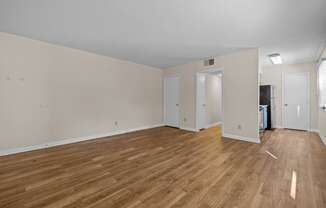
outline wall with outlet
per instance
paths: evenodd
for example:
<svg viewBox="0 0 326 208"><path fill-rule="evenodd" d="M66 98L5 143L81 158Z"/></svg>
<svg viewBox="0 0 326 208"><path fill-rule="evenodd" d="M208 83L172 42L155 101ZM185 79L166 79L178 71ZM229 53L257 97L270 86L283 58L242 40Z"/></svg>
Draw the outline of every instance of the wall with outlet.
<svg viewBox="0 0 326 208"><path fill-rule="evenodd" d="M162 124L162 105L163 101L162 88L163 84L162 77L162 71L159 69L94 54L78 50L46 43L0 32L0 139L0 150L42 144L66 139L104 134L111 132L148 127Z"/></svg>
<svg viewBox="0 0 326 208"><path fill-rule="evenodd" d="M180 108L181 118L187 119L186 123L183 119L181 119L181 127L189 129L195 129L196 92L195 81L196 73L211 68L216 68L223 69L223 117L224 135L238 139L241 139L255 142L259 142L258 117L259 95L259 81L258 77L259 63L259 49L249 49L223 56L215 57L215 62L213 66L205 66L203 61L197 61L187 64L174 67L164 70L164 76L178 75L180 78L180 98L181 102Z"/></svg>

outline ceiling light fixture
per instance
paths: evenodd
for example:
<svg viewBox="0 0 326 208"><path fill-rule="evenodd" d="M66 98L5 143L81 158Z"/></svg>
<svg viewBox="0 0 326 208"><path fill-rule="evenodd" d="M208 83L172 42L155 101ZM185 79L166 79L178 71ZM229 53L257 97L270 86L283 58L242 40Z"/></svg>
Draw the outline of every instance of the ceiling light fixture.
<svg viewBox="0 0 326 208"><path fill-rule="evenodd" d="M280 55L281 54L275 53L277 54L273 54L269 55L269 57L272 63L275 64L282 64L282 59Z"/></svg>

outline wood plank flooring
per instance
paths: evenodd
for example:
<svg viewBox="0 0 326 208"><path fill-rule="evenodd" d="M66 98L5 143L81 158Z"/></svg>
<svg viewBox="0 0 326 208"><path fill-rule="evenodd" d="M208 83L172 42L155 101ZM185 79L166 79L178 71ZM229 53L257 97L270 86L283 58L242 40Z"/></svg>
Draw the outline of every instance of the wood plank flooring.
<svg viewBox="0 0 326 208"><path fill-rule="evenodd" d="M173 208L180 207L189 208L196 207L200 208L235 207L281 207L285 208L298 207L326 207L326 149L316 134L304 132L287 130L276 130L265 133L262 144L257 144L239 141L221 137L219 127L214 127L197 133L193 133L168 127L162 127L116 136L111 139L105 138L9 156L0 157L0 208L36 208L40 207L53 208L64 207L113 208L117 207L136 208ZM291 197L291 186L295 194L295 198ZM296 181L293 185L294 171L296 175Z"/></svg>

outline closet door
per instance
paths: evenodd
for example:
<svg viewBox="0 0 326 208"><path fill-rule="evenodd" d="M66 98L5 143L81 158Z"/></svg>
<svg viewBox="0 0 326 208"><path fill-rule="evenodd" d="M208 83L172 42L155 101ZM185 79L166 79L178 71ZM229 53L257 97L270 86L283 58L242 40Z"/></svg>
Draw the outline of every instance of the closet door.
<svg viewBox="0 0 326 208"><path fill-rule="evenodd" d="M165 125L175 127L179 127L179 77L166 77L164 81L164 117Z"/></svg>

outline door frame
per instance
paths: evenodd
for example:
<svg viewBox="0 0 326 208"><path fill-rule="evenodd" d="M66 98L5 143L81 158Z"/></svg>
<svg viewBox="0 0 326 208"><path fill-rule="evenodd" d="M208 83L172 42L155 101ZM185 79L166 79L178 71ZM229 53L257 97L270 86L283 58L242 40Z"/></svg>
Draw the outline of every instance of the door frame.
<svg viewBox="0 0 326 208"><path fill-rule="evenodd" d="M283 128L286 128L285 123L285 87L285 76L288 74L305 74L307 79L308 85L309 86L307 90L307 94L308 100L307 99L308 117L308 125L307 129L299 129L297 130L302 130L311 131L311 110L310 105L311 101L310 94L311 87L310 82L310 72L306 71L302 71L304 72L282 72L282 103L282 124Z"/></svg>
<svg viewBox="0 0 326 208"><path fill-rule="evenodd" d="M198 94L198 80L199 76L206 76L206 74L205 72L198 72L197 71L195 80L196 84L196 106L195 104L196 108L196 117L195 115L196 121L195 120L196 124L196 130L199 131L201 129L205 129L207 125L206 121L204 127L205 128L200 128L199 125L199 114L200 110L198 110L202 107L199 104L200 102ZM206 96L206 88L205 90L205 98ZM206 84L206 77L205 78L205 86ZM205 116L205 121L206 119L206 115ZM206 111L204 112L206 113Z"/></svg>
<svg viewBox="0 0 326 208"><path fill-rule="evenodd" d="M222 128L222 135L224 135L224 124L223 126L224 118L224 101L225 103L224 94L224 69L222 68L209 68L211 69L207 69L200 71L198 71L195 75L195 113L195 125L196 131L200 131L198 123L199 116L198 118L199 110L199 99L197 92L197 78L198 74L208 73L212 72L221 73L221 82L222 88L221 92L222 102L221 101L222 108L221 106L222 112L222 116L221 120Z"/></svg>
<svg viewBox="0 0 326 208"><path fill-rule="evenodd" d="M176 128L180 128L180 100L181 102L180 95L180 76L178 75L167 75L169 76L164 76L163 79L163 121L164 125L167 125L166 118L166 110L167 112L166 107L166 80L169 78L178 78L179 91L178 96L179 94L178 99L179 108L178 115L178 124Z"/></svg>

